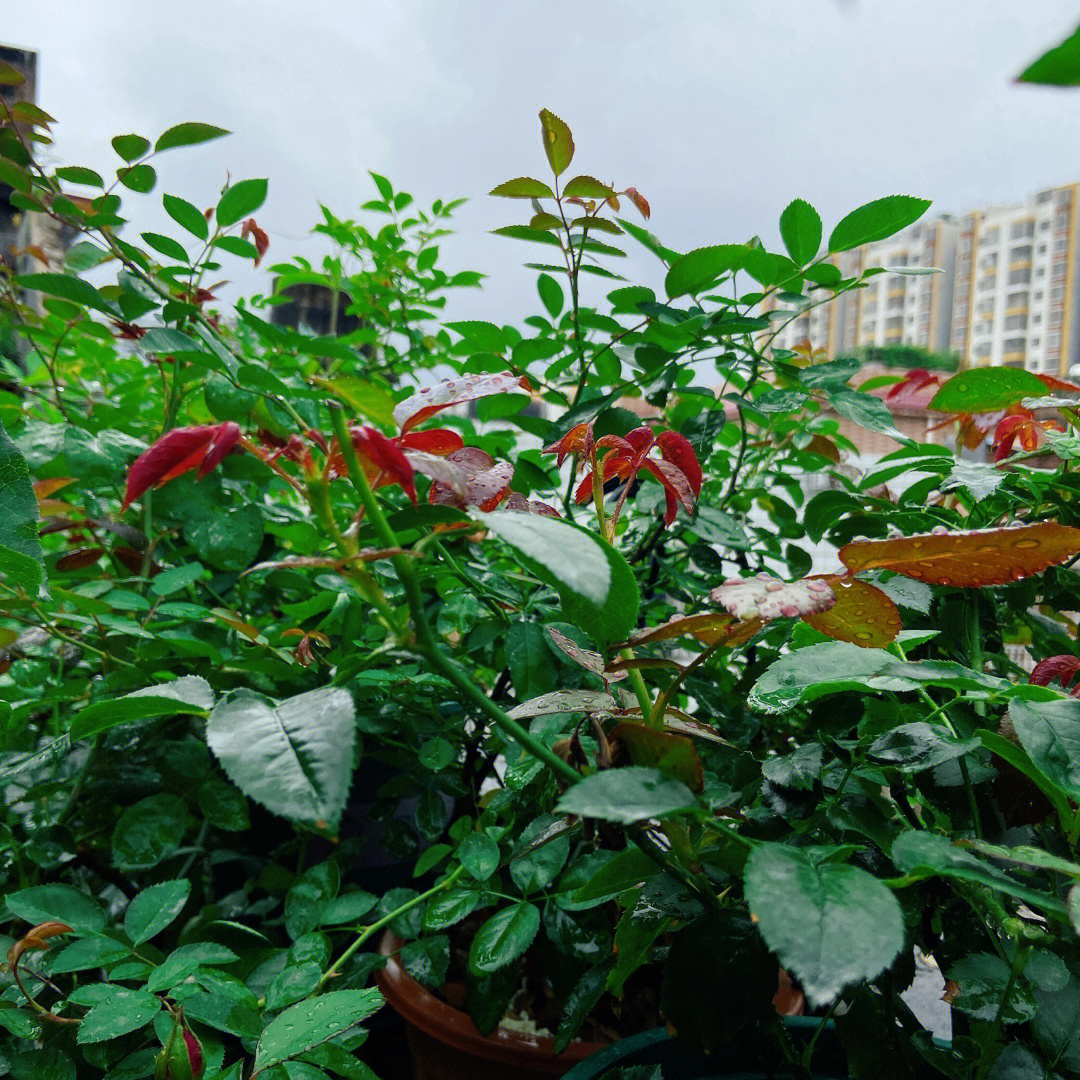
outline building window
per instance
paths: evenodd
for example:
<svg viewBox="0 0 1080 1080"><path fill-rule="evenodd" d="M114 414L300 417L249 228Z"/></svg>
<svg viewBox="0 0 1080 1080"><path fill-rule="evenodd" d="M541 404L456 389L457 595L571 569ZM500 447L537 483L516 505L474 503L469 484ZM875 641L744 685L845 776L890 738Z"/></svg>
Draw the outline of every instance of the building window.
<svg viewBox="0 0 1080 1080"><path fill-rule="evenodd" d="M1006 308L1010 308L1026 306L1027 302L1027 293L1022 290L1017 292L1009 293L1006 298Z"/></svg>
<svg viewBox="0 0 1080 1080"><path fill-rule="evenodd" d="M1065 238L1060 238L1054 241L1054 253L1061 253L1066 251L1068 247L1068 240Z"/></svg>
<svg viewBox="0 0 1080 1080"><path fill-rule="evenodd" d="M1041 255L1046 253L1047 249L1047 245L1044 243L1040 243L1037 248L1037 253Z"/></svg>
<svg viewBox="0 0 1080 1080"><path fill-rule="evenodd" d="M1029 267L1022 269L1016 269L1009 271L1007 281L1008 285L1025 284L1030 283L1031 279L1031 271Z"/></svg>
<svg viewBox="0 0 1080 1080"><path fill-rule="evenodd" d="M1032 252L1032 248L1030 244L1015 247L1010 250L1010 260L1027 260L1031 258Z"/></svg>
<svg viewBox="0 0 1080 1080"><path fill-rule="evenodd" d="M984 244L991 245L997 243L1000 237L1000 232L998 227L995 227L987 230L982 237L982 241Z"/></svg>
<svg viewBox="0 0 1080 1080"><path fill-rule="evenodd" d="M996 286L996 275L990 275L981 279L979 283L979 290L984 292L988 290L993 290Z"/></svg>
<svg viewBox="0 0 1080 1080"><path fill-rule="evenodd" d="M1052 197L1052 190L1048 190L1037 193L1036 202L1039 204L1043 204L1050 201Z"/></svg>
<svg viewBox="0 0 1080 1080"><path fill-rule="evenodd" d="M1026 329L1028 320L1027 315L1018 314L1018 315L1007 316L1004 322L1004 331Z"/></svg>
<svg viewBox="0 0 1080 1080"><path fill-rule="evenodd" d="M1010 230L1010 240L1014 240L1032 236L1034 229L1034 222L1030 220L1013 224Z"/></svg>

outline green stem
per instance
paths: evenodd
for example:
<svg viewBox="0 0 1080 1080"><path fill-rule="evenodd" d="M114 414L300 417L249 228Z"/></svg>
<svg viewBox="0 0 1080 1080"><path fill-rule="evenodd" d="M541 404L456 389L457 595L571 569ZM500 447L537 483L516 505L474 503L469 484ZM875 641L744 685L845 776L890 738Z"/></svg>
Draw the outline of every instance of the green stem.
<svg viewBox="0 0 1080 1080"><path fill-rule="evenodd" d="M663 713L658 718L654 713L652 700L641 673L639 669L632 667L627 668L630 684L635 693L642 711L643 722L654 729L662 729L663 723ZM623 648L619 655L626 660L631 661L635 658L632 648Z"/></svg>
<svg viewBox="0 0 1080 1080"><path fill-rule="evenodd" d="M578 772L489 699L459 665L445 655L435 639L425 615L423 599L414 567L407 556L396 555L391 561L402 585L412 617L417 648L460 693L507 736L534 756L545 762L562 780L573 783L581 778ZM396 535L389 525L360 465L345 426L344 416L340 407L331 402L331 418L351 481L361 500L366 515L382 545L391 549L401 547Z"/></svg>
<svg viewBox="0 0 1080 1080"><path fill-rule="evenodd" d="M427 900L451 887L464 873L464 866L457 866L447 877L427 891L416 896L361 931L355 939L321 977L313 994L322 990L326 983L333 979L348 960L374 935L398 918Z"/></svg>

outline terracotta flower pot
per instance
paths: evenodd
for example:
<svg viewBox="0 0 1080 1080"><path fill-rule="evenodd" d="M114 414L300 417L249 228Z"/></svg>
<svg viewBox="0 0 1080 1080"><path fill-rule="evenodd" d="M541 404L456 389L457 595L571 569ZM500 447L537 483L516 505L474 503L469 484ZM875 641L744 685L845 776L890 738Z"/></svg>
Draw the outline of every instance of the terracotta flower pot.
<svg viewBox="0 0 1080 1080"><path fill-rule="evenodd" d="M490 1036L482 1036L468 1015L452 1007L432 994L405 972L394 954L404 942L388 931L380 941L379 952L388 958L386 966L376 973L377 983L388 1003L408 1024L407 1032L415 1080L504 1080L509 1076L522 1080L559 1077L579 1062L604 1047L604 1043L574 1042L560 1055L554 1055L554 1040L498 1027Z"/></svg>
<svg viewBox="0 0 1080 1080"><path fill-rule="evenodd" d="M387 965L375 974L378 986L390 1006L405 1020L415 1080L504 1080L508 1075L523 1080L559 1077L584 1060L608 1044L574 1041L561 1055L554 1055L554 1040L499 1027L489 1036L481 1036L469 1016L436 997L405 972L395 956L403 941L388 930L380 940L379 953L387 958ZM792 986L786 972L781 971L775 1006L781 1015L801 1015L805 1010L805 997Z"/></svg>

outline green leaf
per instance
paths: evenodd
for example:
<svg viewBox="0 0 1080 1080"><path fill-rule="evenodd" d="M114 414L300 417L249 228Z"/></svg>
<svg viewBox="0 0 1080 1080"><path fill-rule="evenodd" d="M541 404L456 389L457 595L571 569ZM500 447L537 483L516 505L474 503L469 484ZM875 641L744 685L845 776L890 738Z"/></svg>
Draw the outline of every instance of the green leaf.
<svg viewBox="0 0 1080 1080"><path fill-rule="evenodd" d="M7 909L12 915L33 925L49 921L64 922L80 933L95 933L103 929L105 922L104 912L92 896L64 883L35 886L7 895L4 900Z"/></svg>
<svg viewBox="0 0 1080 1080"><path fill-rule="evenodd" d="M221 570L236 571L246 569L255 559L262 544L265 528L263 517L256 505L246 503L224 510L215 508L212 512L187 522L184 528L184 538L190 544L201 561Z"/></svg>
<svg viewBox="0 0 1080 1080"><path fill-rule="evenodd" d="M232 235L220 236L213 242L213 246L236 256L255 260L259 257L258 250L253 243L241 237Z"/></svg>
<svg viewBox="0 0 1080 1080"><path fill-rule="evenodd" d="M837 224L829 238L828 247L830 253L838 253L889 237L915 222L924 214L931 204L930 200L898 195L875 200L858 208L847 215Z"/></svg>
<svg viewBox="0 0 1080 1080"><path fill-rule="evenodd" d="M130 949L121 942L105 936L91 936L74 941L53 958L49 967L50 974L58 974L97 969L130 956Z"/></svg>
<svg viewBox="0 0 1080 1080"><path fill-rule="evenodd" d="M555 1034L554 1053L559 1055L566 1049L581 1026L598 1003L606 988L606 984L614 961L610 960L586 970L567 997L563 1014Z"/></svg>
<svg viewBox="0 0 1080 1080"><path fill-rule="evenodd" d="M29 194L32 188L32 181L29 172L21 166L5 158L0 157L0 182L24 194Z"/></svg>
<svg viewBox="0 0 1080 1080"><path fill-rule="evenodd" d="M94 170L89 168L76 166L68 166L55 169L55 176L61 180L80 185L100 188L104 186L102 177Z"/></svg>
<svg viewBox="0 0 1080 1080"><path fill-rule="evenodd" d="M977 884L1017 897L1059 916L1064 916L1063 906L1056 899L1020 883L998 868L978 858L968 850L952 843L948 837L930 832L913 830L901 834L892 845L891 857L896 867L910 879L918 880L937 876L952 878Z"/></svg>
<svg viewBox="0 0 1080 1080"><path fill-rule="evenodd" d="M470 346L474 346L477 350L495 353L503 353L507 347L507 342L505 334L501 328L492 323L479 320L468 320L445 323L447 328L461 335Z"/></svg>
<svg viewBox="0 0 1080 1080"><path fill-rule="evenodd" d="M723 244L695 249L675 259L665 277L665 286L668 297L672 299L688 294L695 294L710 286L723 275L738 270L744 265L750 248L744 244Z"/></svg>
<svg viewBox="0 0 1080 1080"><path fill-rule="evenodd" d="M424 914L423 925L426 931L438 931L458 923L464 919L478 907L481 895L478 891L470 889L453 889L436 897L429 902Z"/></svg>
<svg viewBox="0 0 1080 1080"><path fill-rule="evenodd" d="M900 905L886 885L861 868L828 861L823 852L776 843L758 844L748 858L744 874L746 899L766 944L797 978L812 1006L827 1004L852 983L872 978L889 967L904 943L904 924Z"/></svg>
<svg viewBox="0 0 1080 1080"><path fill-rule="evenodd" d="M1047 388L1036 375L1023 369L1000 367L984 367L966 370L951 377L940 387L929 403L929 409L943 412L968 413L993 412L1017 404L1027 397L1042 395Z"/></svg>
<svg viewBox="0 0 1080 1080"><path fill-rule="evenodd" d="M557 668L552 662L552 657L542 628L534 623L522 622L513 624L506 630L504 644L506 663L509 669L514 690L519 702L523 702L553 690L557 683Z"/></svg>
<svg viewBox="0 0 1080 1080"><path fill-rule="evenodd" d="M122 168L117 171L117 178L124 186L138 193L147 193L153 189L157 178L156 172L152 166L146 163Z"/></svg>
<svg viewBox="0 0 1080 1080"><path fill-rule="evenodd" d="M381 425L389 427L394 426L393 418L394 400L391 394L383 387L363 379L351 377L344 377L335 379L321 380L317 378L312 380L331 392L334 396L357 412Z"/></svg>
<svg viewBox="0 0 1080 1080"><path fill-rule="evenodd" d="M486 881L498 868L500 857L498 844L484 833L472 832L467 835L460 845L458 852L459 860L469 874L478 881Z"/></svg>
<svg viewBox="0 0 1080 1080"><path fill-rule="evenodd" d="M124 811L117 822L112 835L113 859L118 868L126 871L151 869L178 850L190 819L185 804L175 795L163 793L142 799Z"/></svg>
<svg viewBox="0 0 1080 1080"><path fill-rule="evenodd" d="M38 504L25 460L5 428L0 424L0 570L8 584L23 589L30 597L36 597L44 579L44 566L37 528Z"/></svg>
<svg viewBox="0 0 1080 1080"><path fill-rule="evenodd" d="M547 274L540 274L537 281L537 287L540 298L552 319L556 319L563 309L565 300L562 288L554 278Z"/></svg>
<svg viewBox="0 0 1080 1080"><path fill-rule="evenodd" d="M322 922L327 907L337 896L340 883L340 874L336 863L329 860L311 867L296 878L285 897L284 916L286 933L294 941L318 927Z"/></svg>
<svg viewBox="0 0 1080 1080"><path fill-rule="evenodd" d="M518 959L530 946L539 928L540 922L540 911L534 904L520 903L503 909L489 919L479 928L471 944L468 960L469 969L474 975L481 976L495 971Z"/></svg>
<svg viewBox="0 0 1080 1080"><path fill-rule="evenodd" d="M213 125L196 122L185 122L169 128L158 138L154 147L156 153L169 149L203 143L231 133L227 130ZM140 138L136 136L127 136L126 138Z"/></svg>
<svg viewBox="0 0 1080 1080"><path fill-rule="evenodd" d="M546 814L534 819L522 832L518 845L525 850L523 854L511 858L509 865L510 876L519 890L526 895L544 888L554 880L564 866L569 855L570 845L569 837L563 829L561 818ZM547 839L546 834L556 829L552 839Z"/></svg>
<svg viewBox="0 0 1080 1080"><path fill-rule="evenodd" d="M135 945L148 941L167 927L183 910L191 891L190 880L165 881L151 886L137 895L130 903L124 917L124 931Z"/></svg>
<svg viewBox="0 0 1080 1080"><path fill-rule="evenodd" d="M553 246L561 246L559 238L545 229L533 228L527 225L509 225L492 230L493 234L513 238L541 243Z"/></svg>
<svg viewBox="0 0 1080 1080"><path fill-rule="evenodd" d="M1010 703L1009 712L1017 737L1034 764L1060 789L1076 801L1080 801L1080 700L1067 697L1045 702L1014 700Z"/></svg>
<svg viewBox="0 0 1080 1080"><path fill-rule="evenodd" d="M130 1033L152 1022L162 1009L162 1004L155 995L144 990L135 990L119 987L112 995L91 1009L82 1019L77 1032L76 1041L80 1044L86 1044L100 1042Z"/></svg>
<svg viewBox="0 0 1080 1080"><path fill-rule="evenodd" d="M185 980L202 965L223 965L235 962L238 958L237 954L226 947L209 942L196 942L176 949L150 973L148 980L148 989L154 992L160 992L170 988Z"/></svg>
<svg viewBox="0 0 1080 1080"><path fill-rule="evenodd" d="M77 277L59 273L43 273L18 275L14 281L24 289L41 292L47 295L59 297L115 317L117 312L111 303L104 298L91 284Z"/></svg>
<svg viewBox="0 0 1080 1080"><path fill-rule="evenodd" d="M696 804L695 796L685 784L657 770L639 766L629 766L596 773L573 785L559 800L557 808L562 813L606 820L628 825L650 818L660 818L693 809Z"/></svg>
<svg viewBox="0 0 1080 1080"><path fill-rule="evenodd" d="M163 197L163 205L167 214L183 228L198 238L205 241L209 235L209 225L203 213L191 203L181 198L166 193Z"/></svg>
<svg viewBox="0 0 1080 1080"><path fill-rule="evenodd" d="M325 687L278 702L250 691L236 691L216 705L207 724L207 742L232 782L251 798L285 818L324 828L336 826L344 807L352 774L355 733L354 708L351 696L341 688Z"/></svg>
<svg viewBox="0 0 1080 1080"><path fill-rule="evenodd" d="M541 123L542 136L545 152L554 175L558 177L568 166L572 160L575 148L570 129L561 119L547 109L542 109L539 114Z"/></svg>
<svg viewBox="0 0 1080 1080"><path fill-rule="evenodd" d="M598 642L625 640L636 625L639 597L636 581L624 557L610 545L586 530L566 521L527 514L488 513L473 511L472 516L516 550L529 570L559 593L566 620L579 626Z"/></svg>
<svg viewBox="0 0 1080 1080"><path fill-rule="evenodd" d="M435 935L409 942L400 949L399 960L406 973L429 989L437 990L445 983L450 960L449 938L445 935Z"/></svg>
<svg viewBox="0 0 1080 1080"><path fill-rule="evenodd" d="M145 232L140 235L145 243L160 254L179 262L188 263L188 256L186 251L178 241L166 235L153 232Z"/></svg>
<svg viewBox="0 0 1080 1080"><path fill-rule="evenodd" d="M297 964L293 962L272 979L266 990L266 1008L271 1011L277 1011L310 996L317 989L322 973L321 966L313 961L306 961Z"/></svg>
<svg viewBox="0 0 1080 1080"><path fill-rule="evenodd" d="M835 390L827 393L827 399L831 407L840 415L866 429L883 433L903 444L911 444L912 440L897 429L894 423L892 414L885 402L870 394L847 390Z"/></svg>
<svg viewBox="0 0 1080 1080"><path fill-rule="evenodd" d="M150 584L150 590L153 594L163 597L184 589L198 581L206 575L205 569L199 563L188 563L165 570L155 576Z"/></svg>
<svg viewBox="0 0 1080 1080"><path fill-rule="evenodd" d="M984 952L968 954L962 957L948 969L947 976L958 985L959 991L951 1000L952 1008L967 1014L976 1020L993 1020L998 1013L999 1007L1005 998L1005 989L1010 983L1011 966L999 956ZM1028 989L1021 982L1012 987L1002 1018L1005 1023L1014 1023L1031 1019L1035 1011L1035 1004Z"/></svg>
<svg viewBox="0 0 1080 1080"><path fill-rule="evenodd" d="M616 196L614 189L594 178L586 175L580 175L569 180L563 188L561 194L565 197L572 197L605 200Z"/></svg>
<svg viewBox="0 0 1080 1080"><path fill-rule="evenodd" d="M111 140L111 144L118 155L127 162L131 162L143 156L150 147L150 142L143 137L135 134L117 135Z"/></svg>
<svg viewBox="0 0 1080 1080"><path fill-rule="evenodd" d="M541 181L527 177L518 177L500 184L490 191L488 195L509 198L525 198L529 199L554 198L554 194L550 187Z"/></svg>
<svg viewBox="0 0 1080 1080"><path fill-rule="evenodd" d="M576 910L605 902L652 877L657 871L656 865L647 855L636 848L630 847L605 859L601 866L573 893L569 903L560 898L560 904L567 910ZM574 863L567 874L573 874L578 863Z"/></svg>
<svg viewBox="0 0 1080 1080"><path fill-rule="evenodd" d="M251 1078L272 1066L297 1057L334 1038L365 1020L383 1005L382 995L375 989L333 991L292 1006L270 1022L260 1036L255 1055L255 1071Z"/></svg>
<svg viewBox="0 0 1080 1080"><path fill-rule="evenodd" d="M86 738L127 722L159 716L185 714L204 715L213 707L213 693L207 681L199 676L185 676L173 681L144 688L119 698L93 702L76 714L69 730L69 738L74 741Z"/></svg>
<svg viewBox="0 0 1080 1080"><path fill-rule="evenodd" d="M258 209L266 199L269 182L265 179L250 179L236 182L230 186L221 197L216 210L216 216L219 226L226 227L233 224Z"/></svg>
<svg viewBox="0 0 1080 1080"><path fill-rule="evenodd" d="M1017 78L1017 82L1057 86L1073 86L1080 85L1080 27L1067 38L1031 63Z"/></svg>
<svg viewBox="0 0 1080 1080"><path fill-rule="evenodd" d="M813 260L820 248L822 237L822 222L816 210L805 200L795 199L786 208L781 216L779 225L782 240L793 261L800 266L804 266Z"/></svg>
<svg viewBox="0 0 1080 1080"><path fill-rule="evenodd" d="M917 684L908 680L891 678L881 675L895 659L884 650L868 649L849 643L835 641L795 650L782 656L768 668L751 690L747 703L751 708L770 713L784 712L803 702L845 690L869 691L884 690L899 691L915 689Z"/></svg>

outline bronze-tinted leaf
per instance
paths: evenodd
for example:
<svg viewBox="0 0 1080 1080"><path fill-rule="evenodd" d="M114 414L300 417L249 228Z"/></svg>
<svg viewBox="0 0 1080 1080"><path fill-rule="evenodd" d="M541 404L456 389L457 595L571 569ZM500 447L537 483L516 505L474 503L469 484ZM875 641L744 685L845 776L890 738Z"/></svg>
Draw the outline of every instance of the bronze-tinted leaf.
<svg viewBox="0 0 1080 1080"><path fill-rule="evenodd" d="M936 532L897 539L854 541L844 546L839 553L840 560L853 572L877 568L889 569L927 583L965 587L1000 585L1038 573L1080 553L1080 530L1053 522L966 532Z"/></svg>
<svg viewBox="0 0 1080 1080"><path fill-rule="evenodd" d="M869 648L883 648L895 639L902 628L901 616L895 604L883 591L870 583L851 577L829 575L823 577L833 591L837 602L830 609L804 616L804 621L816 630L833 638Z"/></svg>
<svg viewBox="0 0 1080 1080"><path fill-rule="evenodd" d="M105 549L99 547L81 549L59 558L56 564L57 570L66 571L83 569L93 565L99 560Z"/></svg>
<svg viewBox="0 0 1080 1080"><path fill-rule="evenodd" d="M612 735L623 742L633 764L657 769L680 780L694 791L701 791L703 787L703 775L702 764L691 739L686 736L652 729L641 724L623 722L617 725Z"/></svg>
<svg viewBox="0 0 1080 1080"><path fill-rule="evenodd" d="M694 615L675 615L668 621L655 627L645 628L636 632L626 643L631 646L641 645L689 635L696 635L702 632L723 632L731 629L735 621L730 614L719 612L706 612Z"/></svg>

